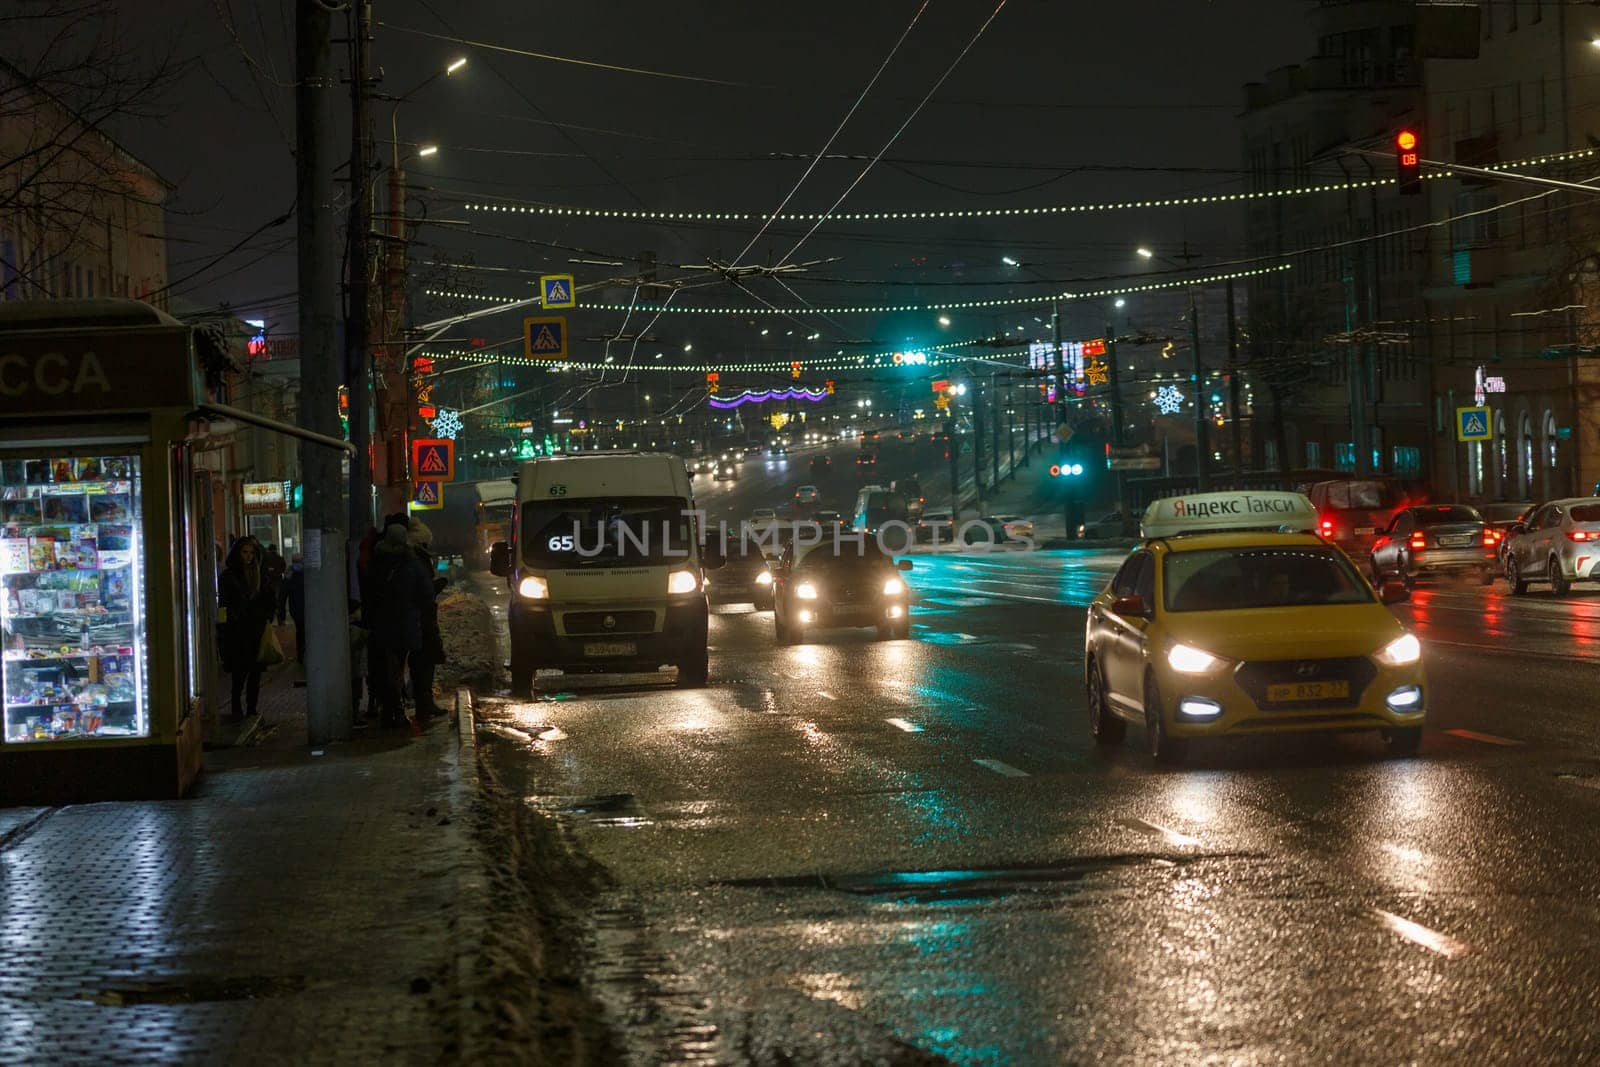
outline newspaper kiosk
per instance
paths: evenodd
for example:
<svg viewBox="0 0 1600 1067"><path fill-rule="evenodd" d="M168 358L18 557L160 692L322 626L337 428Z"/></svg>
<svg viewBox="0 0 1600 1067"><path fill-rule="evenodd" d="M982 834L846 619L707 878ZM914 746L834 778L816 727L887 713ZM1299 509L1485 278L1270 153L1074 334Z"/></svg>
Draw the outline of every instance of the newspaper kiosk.
<svg viewBox="0 0 1600 1067"><path fill-rule="evenodd" d="M42 804L182 796L198 774L201 758L201 708L214 656L210 535L199 525L192 461L194 414L206 397L189 327L147 305L129 300L0 303L0 684L0 804Z"/></svg>

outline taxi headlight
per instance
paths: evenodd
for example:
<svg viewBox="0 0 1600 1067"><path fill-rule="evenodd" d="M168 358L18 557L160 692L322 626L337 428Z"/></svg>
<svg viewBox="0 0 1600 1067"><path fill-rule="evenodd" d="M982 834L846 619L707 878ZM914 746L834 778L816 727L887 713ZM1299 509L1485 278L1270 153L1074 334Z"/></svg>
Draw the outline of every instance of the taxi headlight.
<svg viewBox="0 0 1600 1067"><path fill-rule="evenodd" d="M894 596L902 594L906 591L906 587L903 581L896 577L891 577L885 583L883 587L883 594L886 596Z"/></svg>
<svg viewBox="0 0 1600 1067"><path fill-rule="evenodd" d="M1392 641L1374 654L1374 658L1387 666L1403 666L1413 664L1419 661L1421 654L1421 643L1413 634L1407 633Z"/></svg>
<svg viewBox="0 0 1600 1067"><path fill-rule="evenodd" d="M815 585L810 582L802 582L796 587L795 594L799 599L812 600L818 598L818 591Z"/></svg>
<svg viewBox="0 0 1600 1067"><path fill-rule="evenodd" d="M1187 674L1198 674L1213 673L1227 666L1229 661L1189 645L1175 644L1168 652L1167 656L1169 665L1173 670Z"/></svg>
<svg viewBox="0 0 1600 1067"><path fill-rule="evenodd" d="M525 598L532 599L547 599L549 595L548 581L544 578L537 576L530 576L522 578L518 587L519 594Z"/></svg>
<svg viewBox="0 0 1600 1067"><path fill-rule="evenodd" d="M763 570L756 577L754 582L758 585L770 585L772 582L772 576L769 571Z"/></svg>
<svg viewBox="0 0 1600 1067"><path fill-rule="evenodd" d="M696 592L699 587L699 580L693 572L688 570L670 571L668 582L668 594L687 594Z"/></svg>

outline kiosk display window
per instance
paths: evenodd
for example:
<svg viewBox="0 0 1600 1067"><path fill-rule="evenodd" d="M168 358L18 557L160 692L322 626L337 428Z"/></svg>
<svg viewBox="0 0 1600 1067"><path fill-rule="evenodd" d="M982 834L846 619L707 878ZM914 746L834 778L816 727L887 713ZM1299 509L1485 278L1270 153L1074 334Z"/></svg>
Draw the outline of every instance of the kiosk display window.
<svg viewBox="0 0 1600 1067"><path fill-rule="evenodd" d="M23 455L8 452L0 461L0 612L4 713L0 742L8 745L148 737L150 733L146 671L144 583L140 465L138 455L73 456Z"/></svg>

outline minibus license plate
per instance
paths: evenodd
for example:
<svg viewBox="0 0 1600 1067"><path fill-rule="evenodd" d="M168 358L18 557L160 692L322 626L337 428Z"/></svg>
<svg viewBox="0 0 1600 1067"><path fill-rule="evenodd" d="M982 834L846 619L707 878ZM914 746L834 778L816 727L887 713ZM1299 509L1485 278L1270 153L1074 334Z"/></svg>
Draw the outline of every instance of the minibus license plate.
<svg viewBox="0 0 1600 1067"><path fill-rule="evenodd" d="M636 654L636 642L587 642L584 647L585 655L589 657L608 657L631 656Z"/></svg>

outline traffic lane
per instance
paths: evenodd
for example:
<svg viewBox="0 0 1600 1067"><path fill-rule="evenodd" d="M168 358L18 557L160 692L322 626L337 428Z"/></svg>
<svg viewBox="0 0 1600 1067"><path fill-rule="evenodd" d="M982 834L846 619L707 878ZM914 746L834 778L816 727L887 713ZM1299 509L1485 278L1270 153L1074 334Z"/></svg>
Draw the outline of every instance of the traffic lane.
<svg viewBox="0 0 1600 1067"><path fill-rule="evenodd" d="M1547 591L1533 590L1521 597L1512 596L1502 583L1491 587L1445 583L1418 585L1401 614L1414 625L1419 635L1437 644L1471 648L1493 654L1527 658L1552 656L1590 660L1600 658L1600 588L1590 585L1577 586L1567 597L1557 597Z"/></svg>
<svg viewBox="0 0 1600 1067"><path fill-rule="evenodd" d="M1127 1050L1172 1056L1198 1046L1373 1050L1370 1022L1415 1001L1415 981L1444 990L1428 1011L1467 1050L1488 1050L1525 1005L1516 999L1479 1011L1485 990L1529 970L1579 990L1593 986L1585 967L1592 937L1566 935L1592 905L1593 800L1574 821L1547 797L1521 795L1470 749L1428 750L1423 761L1385 761L1368 745L1357 760L1290 745L1280 760L1158 774L1131 748L1093 755L1080 728L1006 752L998 717L959 715L959 686L943 685L945 717L920 731L864 729L899 693L849 706L837 690L871 692L878 670L821 689L804 647L761 668L762 616L718 616L714 678L726 654L747 665L732 685L755 686L722 702L630 696L638 705L578 701L538 706L539 718L567 717L549 759L554 793L541 781L541 805L557 805L586 851L618 876L623 893L645 893L674 954L697 961L697 977L711 990L788 989L807 999L851 1004L907 1040L963 1055L983 1052L970 1034L1011 1034L1002 1047L1025 1058L1105 1036L1059 1025L1098 990L1117 990L1117 1002L1157 1005ZM1016 668L972 645L943 645L927 655L948 673L975 672L1024 703L1044 697L1016 686ZM1197 1045L1165 1043L1215 1021L1194 996L1209 988L1213 1000L1250 1005ZM1314 999L1338 1004L1306 1033L1284 1033L1278 1011ZM977 765L974 748L1010 755L1019 771L1033 758L1061 762L1018 778ZM840 672L865 662L860 644L830 643L812 652ZM584 788L633 804L580 814ZM1569 1022L1593 1006L1582 997L1553 1015ZM1529 836L1523 824L1548 810L1547 832ZM831 889L803 889L792 883L821 875ZM1060 959L1079 959L1073 981L1059 975ZM1415 1039L1410 1014L1389 1038ZM1446 975L1433 956L1470 961ZM605 749L593 763L574 754L584 744ZM1484 953L1500 957L1474 978L1472 965ZM1530 896L1539 900L1538 918L1525 918ZM998 994L974 999L973 981ZM952 922L971 934L951 940ZM794 697L783 679L806 686Z"/></svg>

